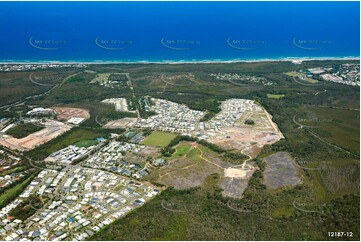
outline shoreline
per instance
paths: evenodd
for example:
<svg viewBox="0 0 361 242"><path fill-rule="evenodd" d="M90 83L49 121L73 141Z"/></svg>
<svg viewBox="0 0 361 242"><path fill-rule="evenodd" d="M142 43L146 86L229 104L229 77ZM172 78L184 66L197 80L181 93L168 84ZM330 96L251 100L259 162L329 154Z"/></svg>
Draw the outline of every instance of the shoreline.
<svg viewBox="0 0 361 242"><path fill-rule="evenodd" d="M355 57L349 56L351 57L293 57L277 58L243 59L219 60L221 59L207 60L170 60L158 61L136 60L123 61L111 60L104 60L84 61L80 60L58 61L46 60L32 61L22 60L24 61L8 60L0 61L0 65L4 65L6 64L10 65L29 64L90 64L98 65L107 64L214 64L237 63L244 63L267 62L288 62L286 61L295 62L314 61L337 60L356 60L360 61L360 57Z"/></svg>

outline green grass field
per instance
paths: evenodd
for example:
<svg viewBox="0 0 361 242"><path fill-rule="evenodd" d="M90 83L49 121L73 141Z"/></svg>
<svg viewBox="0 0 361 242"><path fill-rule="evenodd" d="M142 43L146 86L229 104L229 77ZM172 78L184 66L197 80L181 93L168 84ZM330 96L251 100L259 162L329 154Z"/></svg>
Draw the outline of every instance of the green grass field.
<svg viewBox="0 0 361 242"><path fill-rule="evenodd" d="M292 77L296 77L302 80L303 81L310 83L312 83L313 84L318 82L318 80L313 79L306 76L305 74L297 72L289 72L285 73L285 74Z"/></svg>
<svg viewBox="0 0 361 242"><path fill-rule="evenodd" d="M44 128L41 126L35 125L31 123L23 123L18 125L17 125L8 130L6 133L16 138L22 138L27 136L30 134L40 130Z"/></svg>
<svg viewBox="0 0 361 242"><path fill-rule="evenodd" d="M120 184L121 185L117 185L114 189L114 191L118 191L122 189L123 187L124 189L124 185Z"/></svg>
<svg viewBox="0 0 361 242"><path fill-rule="evenodd" d="M279 99L285 96L285 94L267 94L267 98L274 99Z"/></svg>
<svg viewBox="0 0 361 242"><path fill-rule="evenodd" d="M295 71L293 71L284 73L285 74L292 77L297 77L301 74L300 73Z"/></svg>
<svg viewBox="0 0 361 242"><path fill-rule="evenodd" d="M82 140L75 143L74 145L80 148L81 147L86 147L86 148L97 144L98 142L95 140L89 139L91 140Z"/></svg>
<svg viewBox="0 0 361 242"><path fill-rule="evenodd" d="M191 149L187 155L186 157L189 158L199 157L199 159L202 159L198 156L200 155L200 151L197 149ZM204 151L202 152L211 152L207 147L199 146L200 149Z"/></svg>
<svg viewBox="0 0 361 242"><path fill-rule="evenodd" d="M180 144L175 147L176 151L172 156L170 159L174 159L177 158L184 156L191 146L191 143L189 143L181 142Z"/></svg>
<svg viewBox="0 0 361 242"><path fill-rule="evenodd" d="M152 134L145 138L141 143L141 144L149 146L163 147L168 145L172 139L173 140L177 135L177 134L159 131L153 131Z"/></svg>

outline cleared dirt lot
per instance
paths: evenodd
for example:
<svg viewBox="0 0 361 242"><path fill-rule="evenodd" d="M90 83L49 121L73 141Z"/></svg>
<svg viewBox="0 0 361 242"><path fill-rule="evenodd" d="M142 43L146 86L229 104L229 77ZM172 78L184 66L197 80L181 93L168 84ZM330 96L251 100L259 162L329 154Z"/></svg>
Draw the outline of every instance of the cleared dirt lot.
<svg viewBox="0 0 361 242"><path fill-rule="evenodd" d="M263 109L259 111L247 111L243 113L239 120L235 123L233 127L229 127L223 128L219 131L215 132L212 138L208 139L209 143L210 142L229 149L241 150L243 153L255 158L265 144L272 144L284 137L280 131L277 126L272 120L270 115ZM248 125L244 123L246 119L250 119L254 121L255 125Z"/></svg>
<svg viewBox="0 0 361 242"><path fill-rule="evenodd" d="M153 159L157 159L157 156L158 158L160 152L160 148L146 146L145 148L140 150L138 153L128 152L126 154L124 158L124 160L130 163L139 164L143 167L146 163L147 158L150 157Z"/></svg>
<svg viewBox="0 0 361 242"><path fill-rule="evenodd" d="M248 185L249 178L247 179L243 179L226 177L222 177L222 178L219 185L223 190L222 195L226 197L238 198L242 198L242 196Z"/></svg>
<svg viewBox="0 0 361 242"><path fill-rule="evenodd" d="M300 179L297 175L297 170L294 164L293 159L289 153L285 152L278 152L267 157L263 159L267 164L264 173L264 182L268 189L275 189L286 186L291 186L296 185L301 183Z"/></svg>
<svg viewBox="0 0 361 242"><path fill-rule="evenodd" d="M241 198L243 193L248 186L248 182L255 170L254 166L248 163L244 166L235 166L226 162L216 153L203 146L196 143L184 142L175 147L176 151L174 155L168 160L168 164L160 168L153 170L148 177L149 180L171 186L177 189L185 189L193 187L202 186L207 177L216 172L221 178L217 185L223 189L224 189L223 195L228 197Z"/></svg>
<svg viewBox="0 0 361 242"><path fill-rule="evenodd" d="M71 118L81 118L88 119L90 116L88 110L78 108L60 107L53 107L57 114L57 119L66 121L70 119Z"/></svg>
<svg viewBox="0 0 361 242"><path fill-rule="evenodd" d="M119 112L129 112L128 103L126 98L112 98L110 99L106 99L101 102L104 103L116 106L115 107L115 110ZM130 112L134 112L136 111L132 111Z"/></svg>
<svg viewBox="0 0 361 242"><path fill-rule="evenodd" d="M244 164L237 166L230 167L224 170L224 176L221 180L219 185L223 190L222 196L237 198L242 198L242 196L247 187L248 187L248 183L253 174L256 169L255 166L245 162Z"/></svg>
<svg viewBox="0 0 361 242"><path fill-rule="evenodd" d="M65 124L61 122L49 119L44 122L45 128L41 130L31 134L23 138L19 139L10 136L6 136L0 141L0 145L2 145L13 150L19 150L21 151L30 150L40 145L49 141L54 138L71 129L72 126Z"/></svg>
<svg viewBox="0 0 361 242"><path fill-rule="evenodd" d="M102 127L110 129L123 128L127 128L132 127L137 120L137 118L121 118L123 119L113 120L108 122Z"/></svg>

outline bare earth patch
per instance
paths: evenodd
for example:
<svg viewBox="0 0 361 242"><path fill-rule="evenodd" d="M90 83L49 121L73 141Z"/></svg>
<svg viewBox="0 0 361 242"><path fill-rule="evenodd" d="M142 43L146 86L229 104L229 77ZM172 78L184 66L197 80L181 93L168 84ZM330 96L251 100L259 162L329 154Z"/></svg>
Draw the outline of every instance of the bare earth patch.
<svg viewBox="0 0 361 242"><path fill-rule="evenodd" d="M54 138L71 129L72 126L65 124L61 122L48 119L44 124L45 128L29 135L23 138L19 139L9 136L5 137L4 139L0 140L0 145L2 145L13 150L18 150L22 151L26 150L30 150L40 145L49 141Z"/></svg>
<svg viewBox="0 0 361 242"><path fill-rule="evenodd" d="M133 126L137 120L137 118L121 118L123 119L113 120L108 122L102 127L110 129L123 128L128 128Z"/></svg>
<svg viewBox="0 0 361 242"><path fill-rule="evenodd" d="M244 192L247 188L249 179L242 179L226 177L222 177L222 178L219 185L224 191L223 190L222 195L225 197L229 197L241 199ZM252 176L252 175L253 174L249 175Z"/></svg>
<svg viewBox="0 0 361 242"><path fill-rule="evenodd" d="M256 169L254 166L248 163L246 163L242 164L244 165L231 167L224 170L224 178L223 176L219 185L224 190L222 194L223 196L237 198L242 198L242 196L244 192L248 186L248 183L253 174Z"/></svg>
<svg viewBox="0 0 361 242"><path fill-rule="evenodd" d="M217 185L223 189L223 196L238 198L241 198L243 193L248 186L248 182L256 168L252 164L248 163L240 165L232 165L222 160L218 154L196 143L190 143L190 149L181 157L169 160L167 165L152 171L148 178L149 180L164 184L168 186L172 186L177 189L184 189L201 186L209 175L216 173L220 175L221 179ZM182 143L186 144L187 142Z"/></svg>
<svg viewBox="0 0 361 242"><path fill-rule="evenodd" d="M300 179L297 175L297 170L294 164L294 161L290 154L286 152L278 152L267 157L263 159L267 164L264 173L264 182L268 189L275 189L286 186L293 186L301 183Z"/></svg>
<svg viewBox="0 0 361 242"><path fill-rule="evenodd" d="M254 169L250 169L234 168L230 167L230 168L225 169L224 175L225 177L236 178L245 179L251 175L253 174Z"/></svg>
<svg viewBox="0 0 361 242"><path fill-rule="evenodd" d="M268 144L272 144L278 141L282 138L284 138L283 134L281 133L276 124L272 121L271 116L266 110L262 109L257 109L253 111L247 111L242 114L239 120L235 123L233 127L227 127L223 128L219 131L213 131L213 136L207 140L210 142L229 149L233 149L242 151L243 153L252 157L256 157L264 145ZM246 119L251 119L256 123L253 125L248 125L244 123Z"/></svg>
<svg viewBox="0 0 361 242"><path fill-rule="evenodd" d="M72 118L79 118L88 119L90 116L88 110L78 108L60 107L54 107L53 109L55 110L58 115L57 114L57 119L67 121Z"/></svg>

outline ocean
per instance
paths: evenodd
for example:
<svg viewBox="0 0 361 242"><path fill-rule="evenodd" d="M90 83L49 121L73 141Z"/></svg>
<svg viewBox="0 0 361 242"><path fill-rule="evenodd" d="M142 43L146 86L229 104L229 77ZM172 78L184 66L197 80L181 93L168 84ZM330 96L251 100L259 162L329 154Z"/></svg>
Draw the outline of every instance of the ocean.
<svg viewBox="0 0 361 242"><path fill-rule="evenodd" d="M295 58L339 58L360 56L360 2L354 2L0 2L0 62L42 62L50 61L73 62L163 62L257 60Z"/></svg>

